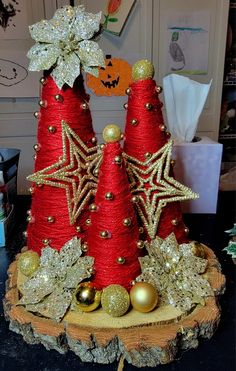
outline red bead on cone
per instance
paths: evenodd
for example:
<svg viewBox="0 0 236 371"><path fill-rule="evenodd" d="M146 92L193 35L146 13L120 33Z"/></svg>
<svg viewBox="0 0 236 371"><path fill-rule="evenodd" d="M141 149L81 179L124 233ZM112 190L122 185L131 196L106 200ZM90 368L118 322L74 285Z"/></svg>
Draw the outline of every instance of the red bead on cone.
<svg viewBox="0 0 236 371"><path fill-rule="evenodd" d="M124 163L122 159L122 151L119 144L120 134L119 128L115 125L108 125L104 131L104 138L107 143L104 148L103 159L99 173L99 179L95 201L96 209L94 206L90 216L91 222L87 236L88 246L88 250L87 254L95 258L94 268L95 268L94 284L99 288L103 288L111 284L117 284L121 285L127 289L130 289L131 283L138 275L140 271L140 267L138 259L140 255L140 249L138 248L139 236L139 229L134 208L132 202L132 196L130 192L128 180Z"/></svg>

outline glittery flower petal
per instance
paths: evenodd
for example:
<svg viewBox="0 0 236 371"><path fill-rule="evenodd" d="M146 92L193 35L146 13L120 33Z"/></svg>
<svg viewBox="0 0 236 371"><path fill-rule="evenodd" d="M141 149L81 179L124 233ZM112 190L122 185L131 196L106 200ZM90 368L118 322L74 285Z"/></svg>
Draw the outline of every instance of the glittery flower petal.
<svg viewBox="0 0 236 371"><path fill-rule="evenodd" d="M34 276L28 280L22 285L21 290L23 297L19 300L18 304L22 305L23 304L32 304L40 302L43 298L53 292L54 289L57 281L56 277L52 274L45 268L41 268Z"/></svg>
<svg viewBox="0 0 236 371"><path fill-rule="evenodd" d="M26 56L30 59L30 63L28 69L31 71L49 70L56 62L58 57L59 56L61 51L60 48L54 45L48 44L44 44L36 43L29 51Z"/></svg>
<svg viewBox="0 0 236 371"><path fill-rule="evenodd" d="M84 257L79 259L73 267L67 269L67 273L66 278L63 284L64 288L72 288L70 289L76 288L79 283L85 279L90 277L91 275L89 272L89 268L92 268L93 264L93 258L91 257Z"/></svg>
<svg viewBox="0 0 236 371"><path fill-rule="evenodd" d="M76 237L74 237L63 246L60 252L60 270L63 271L67 271L67 268L72 266L78 259L82 254L81 245L81 244L80 240Z"/></svg>
<svg viewBox="0 0 236 371"><path fill-rule="evenodd" d="M97 67L93 67L83 66L83 71L86 73L88 73L96 77L100 76L99 75L99 69Z"/></svg>
<svg viewBox="0 0 236 371"><path fill-rule="evenodd" d="M96 42L92 41L85 41L87 40L83 41L79 44L79 49L77 52L83 65L91 67L97 66L101 66L105 67L105 65L103 53Z"/></svg>
<svg viewBox="0 0 236 371"><path fill-rule="evenodd" d="M68 291L66 291L61 288L57 290L56 290L50 295L41 303L26 306L26 310L33 312L36 312L48 318L52 318L59 322L64 316L67 310L70 305L72 298L72 294Z"/></svg>
<svg viewBox="0 0 236 371"><path fill-rule="evenodd" d="M87 40L93 37L95 33L99 31L102 14L102 12L95 14L84 12L81 11L81 7L76 10L75 21L73 25L73 30L75 34L76 37L81 37L81 39Z"/></svg>
<svg viewBox="0 0 236 371"><path fill-rule="evenodd" d="M58 58L58 63L54 70L53 69L52 75L58 87L59 87L60 90L64 84L65 83L71 87L73 87L74 82L77 77L79 76L80 72L80 60L78 57L75 53L71 53L66 57L64 59L61 57Z"/></svg>
<svg viewBox="0 0 236 371"><path fill-rule="evenodd" d="M29 29L31 37L37 42L47 43L51 44L61 40L62 36L59 31L51 21L43 20L40 21L30 26L29 25Z"/></svg>

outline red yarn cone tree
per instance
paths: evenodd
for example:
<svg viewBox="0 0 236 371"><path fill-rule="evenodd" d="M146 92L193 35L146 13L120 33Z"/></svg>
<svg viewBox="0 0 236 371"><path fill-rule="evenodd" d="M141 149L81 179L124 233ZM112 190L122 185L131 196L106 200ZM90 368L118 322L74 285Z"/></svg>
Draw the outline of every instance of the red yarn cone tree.
<svg viewBox="0 0 236 371"><path fill-rule="evenodd" d="M91 213L91 224L88 231L87 242L88 240L88 255L94 257L94 262L95 274L93 282L96 287L100 289L112 284L118 284L129 290L131 286L131 281L137 277L140 271L140 265L138 259L140 255L140 250L143 246L143 242L139 240L139 229L134 208L132 202L132 196L129 188L129 184L125 167L122 157L122 151L118 141L120 138L120 129L114 125L108 125L104 130L104 138L107 143L104 148L103 159L99 172L99 180L94 204L90 205Z"/></svg>
<svg viewBox="0 0 236 371"><path fill-rule="evenodd" d="M137 62L133 67L133 82L127 90L128 98L127 112L125 132L124 152L135 160L127 161L134 165L131 170L134 178L133 182L137 184L133 187L133 193L141 196L142 205L138 208L139 214L143 220L150 238L154 238L156 234L162 238L166 237L172 232L174 232L179 243L187 242L188 229L183 222L181 209L179 200L189 199L198 197L193 192L174 180L173 175L173 166L174 162L170 158L171 145L169 147L170 136L165 127L161 109L163 105L159 99L160 88L153 79L154 71L153 65L146 60Z"/></svg>
<svg viewBox="0 0 236 371"><path fill-rule="evenodd" d="M31 48L28 54L30 61L29 69L34 71L45 70L44 76L41 80L42 86L42 91L39 103L41 112L35 112L35 117L39 118L37 138L38 142L34 147L36 152L35 173L27 178L33 183L30 189L32 196L32 206L28 216L27 243L29 248L38 252L44 247L48 245L58 250L74 236L83 237L86 229L86 221L89 210L85 208L96 185L96 179L91 173L90 162L95 160L97 154L96 139L93 131L91 114L88 103L90 98L85 91L81 74L81 68L92 73L100 66L104 65L103 54L96 42L88 40L99 31L101 14L86 13L83 7L73 7L67 6L57 10L53 18L48 21L42 21L30 27L31 36L36 40L36 44Z"/></svg>

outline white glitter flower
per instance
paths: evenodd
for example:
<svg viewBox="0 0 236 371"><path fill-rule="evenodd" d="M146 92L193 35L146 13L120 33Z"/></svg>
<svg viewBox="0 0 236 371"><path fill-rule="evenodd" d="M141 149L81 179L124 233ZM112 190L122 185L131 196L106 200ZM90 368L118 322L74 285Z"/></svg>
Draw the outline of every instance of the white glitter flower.
<svg viewBox="0 0 236 371"><path fill-rule="evenodd" d="M60 90L65 83L72 87L75 80L79 75L82 67L85 72L98 76L98 66L105 67L103 52L95 41L89 40L100 30L101 12L94 14L86 12L83 6L74 7L66 6L57 10L51 20L43 20L29 27L31 37L37 42L29 51L27 55L30 60L29 69L31 71L49 70L52 67L52 75Z"/></svg>

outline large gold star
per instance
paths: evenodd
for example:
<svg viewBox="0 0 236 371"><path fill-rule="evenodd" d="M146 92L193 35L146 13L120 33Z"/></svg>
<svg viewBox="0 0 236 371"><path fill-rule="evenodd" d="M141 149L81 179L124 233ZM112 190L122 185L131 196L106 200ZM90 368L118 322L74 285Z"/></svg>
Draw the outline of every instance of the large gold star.
<svg viewBox="0 0 236 371"><path fill-rule="evenodd" d="M27 177L27 179L39 185L44 184L49 186L61 188L65 189L67 201L70 224L74 224L95 191L97 186L97 169L99 168L102 156L98 146L90 148L86 146L76 133L68 126L66 122L62 120L62 142L63 154L59 158L57 162Z"/></svg>
<svg viewBox="0 0 236 371"><path fill-rule="evenodd" d="M173 141L169 140L160 150L152 155L147 160L143 162L124 153L127 165L127 169L131 184L131 192L135 195L139 196L139 202L137 202L137 211L151 239L155 238L162 210L168 203L173 202L198 198L199 196L189 188L183 185L170 176L170 164Z"/></svg>

